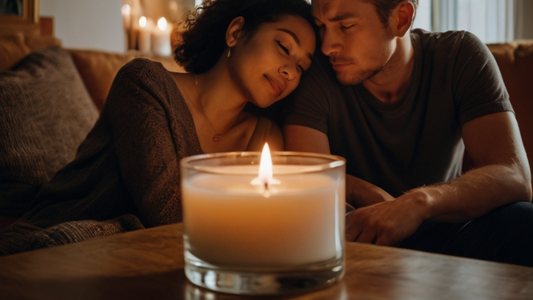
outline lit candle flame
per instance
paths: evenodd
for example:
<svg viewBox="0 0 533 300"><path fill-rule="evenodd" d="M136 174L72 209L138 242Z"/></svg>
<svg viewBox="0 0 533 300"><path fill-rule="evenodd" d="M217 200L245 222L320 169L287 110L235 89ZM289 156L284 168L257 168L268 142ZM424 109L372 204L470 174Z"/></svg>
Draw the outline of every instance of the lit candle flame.
<svg viewBox="0 0 533 300"><path fill-rule="evenodd" d="M145 27L147 24L147 20L145 16L142 16L139 20L139 24L141 27Z"/></svg>
<svg viewBox="0 0 533 300"><path fill-rule="evenodd" d="M269 198L269 185L274 184L278 184L281 182L273 178L273 167L271 155L268 143L265 143L262 153L261 157L259 170L258 177L252 180L251 183L253 185L259 185L264 186L265 197Z"/></svg>
<svg viewBox="0 0 533 300"><path fill-rule="evenodd" d="M167 26L167 22L165 18L163 17L162 17L157 21L159 29L163 31L165 30Z"/></svg>

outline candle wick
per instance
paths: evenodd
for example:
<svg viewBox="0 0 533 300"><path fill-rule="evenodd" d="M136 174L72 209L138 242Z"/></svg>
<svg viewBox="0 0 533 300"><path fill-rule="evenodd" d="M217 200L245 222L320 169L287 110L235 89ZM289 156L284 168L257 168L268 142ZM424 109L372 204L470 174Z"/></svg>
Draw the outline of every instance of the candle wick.
<svg viewBox="0 0 533 300"><path fill-rule="evenodd" d="M270 194L268 186L268 181L265 181L264 184L264 188L263 195L265 198L269 198L270 196Z"/></svg>
<svg viewBox="0 0 533 300"><path fill-rule="evenodd" d="M269 186L272 184L276 185L277 183L279 186L280 182L280 181L273 178L269 180L268 180L264 178L256 177L250 183L253 185L259 186L263 186L263 190L262 193L265 198L269 198L270 197L270 193Z"/></svg>

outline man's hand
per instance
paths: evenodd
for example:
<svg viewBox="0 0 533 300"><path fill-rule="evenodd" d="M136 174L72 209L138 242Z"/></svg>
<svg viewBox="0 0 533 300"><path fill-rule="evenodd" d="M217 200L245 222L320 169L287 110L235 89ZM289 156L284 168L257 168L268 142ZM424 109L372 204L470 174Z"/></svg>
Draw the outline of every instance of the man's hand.
<svg viewBox="0 0 533 300"><path fill-rule="evenodd" d="M364 243L372 243L389 246L393 245L412 235L426 218L426 208L425 193L407 193L393 201L380 202L369 206L363 207L351 212L346 215L346 240Z"/></svg>

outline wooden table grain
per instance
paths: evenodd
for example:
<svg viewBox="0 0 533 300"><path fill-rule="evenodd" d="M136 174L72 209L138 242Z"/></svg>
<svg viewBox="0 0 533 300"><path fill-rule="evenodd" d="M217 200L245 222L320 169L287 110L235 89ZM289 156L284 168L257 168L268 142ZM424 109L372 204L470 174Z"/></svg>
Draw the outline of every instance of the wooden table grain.
<svg viewBox="0 0 533 300"><path fill-rule="evenodd" d="M276 297L249 297L216 293L197 287L189 282L184 275L182 228L181 223L126 233L69 245L0 257L0 299L185 299L190 300L271 299ZM432 299L533 299L533 268L421 252L366 244L347 243L347 257L346 274L342 281L330 287L312 292L280 296L275 299L298 299L302 300L327 299L337 300L352 299Z"/></svg>

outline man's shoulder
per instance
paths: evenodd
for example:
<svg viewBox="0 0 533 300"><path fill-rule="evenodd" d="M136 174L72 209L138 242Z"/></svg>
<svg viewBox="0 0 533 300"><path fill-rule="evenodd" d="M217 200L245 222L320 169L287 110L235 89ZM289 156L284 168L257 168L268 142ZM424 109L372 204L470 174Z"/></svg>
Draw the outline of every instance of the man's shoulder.
<svg viewBox="0 0 533 300"><path fill-rule="evenodd" d="M411 31L411 37L413 42L421 46L424 52L434 52L436 51L451 54L467 50L475 51L486 47L473 33L466 31L457 31L435 32L429 32L422 29L415 29Z"/></svg>
<svg viewBox="0 0 533 300"><path fill-rule="evenodd" d="M419 40L426 43L444 43L451 42L464 39L465 38L469 38L474 35L468 31L460 30L440 32L430 32L423 29L418 28L411 30L411 37L416 40Z"/></svg>

